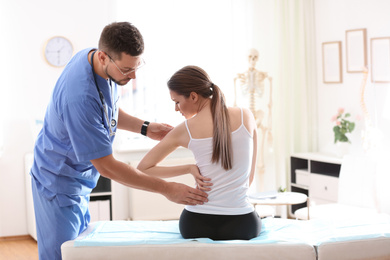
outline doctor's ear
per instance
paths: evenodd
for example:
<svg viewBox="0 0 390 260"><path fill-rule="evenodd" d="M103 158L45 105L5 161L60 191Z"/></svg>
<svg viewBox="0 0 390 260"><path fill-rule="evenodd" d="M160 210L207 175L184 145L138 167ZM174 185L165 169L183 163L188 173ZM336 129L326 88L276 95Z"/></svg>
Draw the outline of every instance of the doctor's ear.
<svg viewBox="0 0 390 260"><path fill-rule="evenodd" d="M101 51L99 51L98 56L99 61L102 65L106 65L109 61L110 63L110 59L109 57L105 52Z"/></svg>

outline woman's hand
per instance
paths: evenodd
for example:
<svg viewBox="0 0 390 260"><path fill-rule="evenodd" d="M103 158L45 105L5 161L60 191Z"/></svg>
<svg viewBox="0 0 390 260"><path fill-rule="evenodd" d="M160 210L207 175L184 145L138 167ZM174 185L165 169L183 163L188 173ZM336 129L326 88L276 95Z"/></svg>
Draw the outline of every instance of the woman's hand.
<svg viewBox="0 0 390 260"><path fill-rule="evenodd" d="M210 186L214 185L211 183L210 184L211 179L206 177L202 176L197 165L193 164L195 165L190 165L190 172L194 177L196 181L197 187L200 190L205 191L209 191L211 190Z"/></svg>

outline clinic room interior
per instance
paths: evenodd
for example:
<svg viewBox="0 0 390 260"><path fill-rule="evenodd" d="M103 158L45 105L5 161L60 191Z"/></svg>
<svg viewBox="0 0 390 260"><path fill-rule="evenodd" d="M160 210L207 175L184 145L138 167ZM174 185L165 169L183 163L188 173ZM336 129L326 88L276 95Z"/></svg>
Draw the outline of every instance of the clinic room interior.
<svg viewBox="0 0 390 260"><path fill-rule="evenodd" d="M255 181L250 189L252 193L275 191L301 191L310 197L311 186L291 172L293 157L309 161L313 159L342 163L346 156L367 156L385 170L390 153L390 15L390 1L382 0L207 0L165 0L161 1L89 0L77 1L17 0L0 2L0 17L2 61L0 70L2 75L0 113L0 239L32 236L31 197L28 176L35 139L40 129L51 92L64 67L51 64L46 58L44 50L50 39L57 36L63 36L71 43L73 54L85 48L96 47L102 27L114 21L129 21L139 29L145 40L145 51L143 55L146 65L137 72L137 79L121 88L120 106L131 114L149 121L165 123L175 126L185 120L174 108L166 83L174 72L186 65L197 65L206 70L212 79L224 92L229 106L249 107L255 115L258 125L258 162ZM159 194L144 194L114 182L104 182L101 197L97 196L91 206L94 220L110 220L175 219L182 205L174 205ZM119 131L114 144L115 157L134 166L156 142L137 134L131 134ZM388 187L390 171L386 170L366 178L382 177L377 181L375 191L378 198L390 197ZM181 147L165 160L167 164L192 161L192 153ZM263 209L274 216L295 219L291 207L272 206ZM377 212L390 214L390 201L378 199ZM342 126L342 119L353 125L345 135L340 136L335 129ZM251 81L246 78L250 69L256 69L262 77ZM332 194L332 199L319 200L318 204L337 201L337 194ZM183 178L182 182L194 183L191 179Z"/></svg>

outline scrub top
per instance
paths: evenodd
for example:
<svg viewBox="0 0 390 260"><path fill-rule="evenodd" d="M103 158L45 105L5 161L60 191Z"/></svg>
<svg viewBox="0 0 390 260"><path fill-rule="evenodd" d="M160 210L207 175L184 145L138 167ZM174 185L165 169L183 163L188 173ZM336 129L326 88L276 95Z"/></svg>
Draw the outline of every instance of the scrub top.
<svg viewBox="0 0 390 260"><path fill-rule="evenodd" d="M36 182L40 193L49 200L56 199L60 207L69 206L80 202L81 197L88 195L96 185L100 175L89 160L100 158L112 154L112 144L115 136L110 136L109 125L112 119L118 120L118 111L117 102L119 98L116 84L109 84L107 80L95 74L96 80L103 95L107 108L108 122L97 90L91 65L88 61L88 54L93 48L89 48L81 51L74 56L64 69L56 84L47 108L43 127L38 135L34 151L34 163L30 173ZM116 132L117 125L111 127L111 131Z"/></svg>

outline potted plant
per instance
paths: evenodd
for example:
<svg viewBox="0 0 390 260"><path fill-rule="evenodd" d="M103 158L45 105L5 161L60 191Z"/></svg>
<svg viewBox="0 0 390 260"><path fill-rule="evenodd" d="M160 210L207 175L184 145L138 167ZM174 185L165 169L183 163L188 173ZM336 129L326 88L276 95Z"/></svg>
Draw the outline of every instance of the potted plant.
<svg viewBox="0 0 390 260"><path fill-rule="evenodd" d="M344 113L344 108L340 108L339 107L338 112L335 116L332 117L332 121L336 124L333 128L334 136L334 143L340 142L344 142L351 143L347 135L348 133L352 133L355 127L355 123L347 119L351 116L350 113Z"/></svg>

